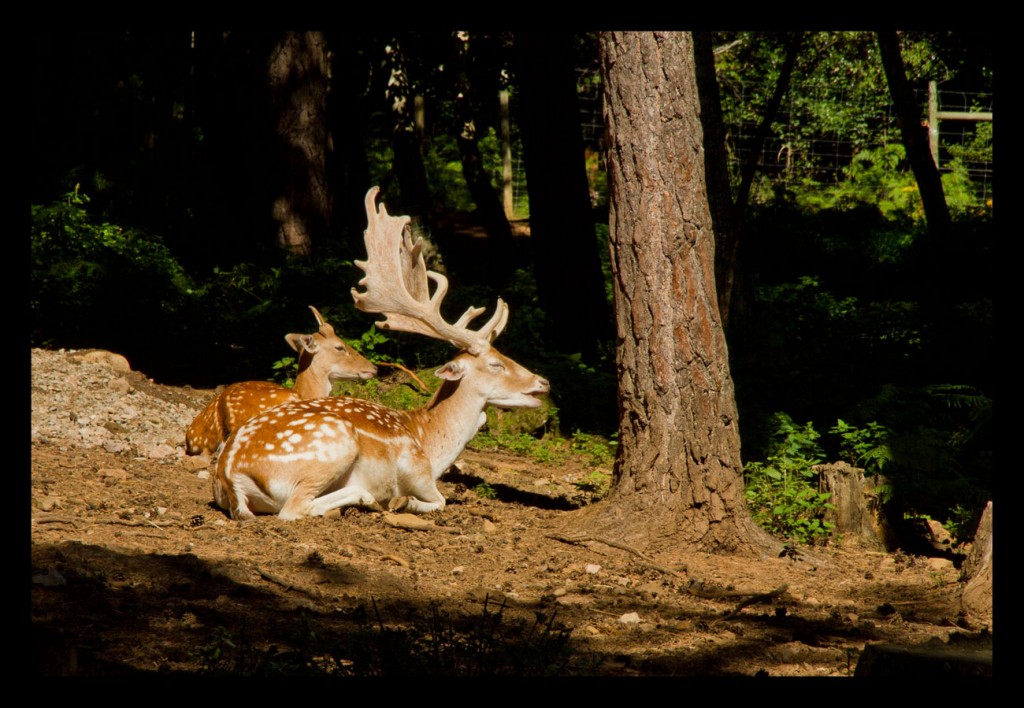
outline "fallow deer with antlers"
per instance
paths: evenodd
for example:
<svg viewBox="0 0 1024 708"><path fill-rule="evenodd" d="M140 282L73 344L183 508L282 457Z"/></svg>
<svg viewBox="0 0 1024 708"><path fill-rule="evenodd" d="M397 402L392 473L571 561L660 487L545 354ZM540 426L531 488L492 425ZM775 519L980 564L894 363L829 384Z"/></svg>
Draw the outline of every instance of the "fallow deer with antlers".
<svg viewBox="0 0 1024 708"><path fill-rule="evenodd" d="M541 405L539 396L549 391L549 382L498 352L491 344L507 323L508 307L499 297L494 316L476 331L467 325L486 309L470 307L454 325L441 318L440 307L449 285L444 275L426 270L421 241L413 243L407 231L409 216L390 217L383 206L376 207L377 187L366 193L367 228L364 235L368 259L355 262L366 274L359 283L366 291L351 290L359 310L386 315L378 328L417 333L449 342L463 351L435 372L443 383L424 407L409 411L396 410L368 401L346 397L290 402L267 411L243 424L226 442L219 458L213 483L215 502L238 520L252 519L256 513L278 514L283 520L322 515L334 509L351 506L421 513L442 509L446 503L436 484L486 420L486 406L535 408ZM432 296L429 281L436 285Z"/></svg>
<svg viewBox="0 0 1024 708"><path fill-rule="evenodd" d="M319 328L314 334L287 334L284 339L299 354L298 371L293 389L265 381L248 381L231 384L218 393L196 417L186 431L186 452L190 455L215 452L234 430L251 417L267 409L290 401L326 397L330 395L334 382L341 380L364 380L374 377L377 372L376 366L343 341L315 307L310 306Z"/></svg>

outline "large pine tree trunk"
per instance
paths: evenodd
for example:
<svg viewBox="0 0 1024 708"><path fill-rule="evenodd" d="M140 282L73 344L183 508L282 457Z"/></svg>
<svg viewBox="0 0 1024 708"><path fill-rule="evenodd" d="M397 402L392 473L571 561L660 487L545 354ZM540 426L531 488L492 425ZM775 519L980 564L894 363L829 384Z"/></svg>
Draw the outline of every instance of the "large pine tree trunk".
<svg viewBox="0 0 1024 708"><path fill-rule="evenodd" d="M605 83L605 113L609 139L610 220L618 342L619 396L619 449L612 490L587 521L591 528L627 541L649 545L664 539L708 550L768 550L776 544L752 521L744 499L738 423L727 349L717 303L714 275L714 238L705 187L702 139L691 36L687 33L614 33L600 34L601 60Z"/></svg>

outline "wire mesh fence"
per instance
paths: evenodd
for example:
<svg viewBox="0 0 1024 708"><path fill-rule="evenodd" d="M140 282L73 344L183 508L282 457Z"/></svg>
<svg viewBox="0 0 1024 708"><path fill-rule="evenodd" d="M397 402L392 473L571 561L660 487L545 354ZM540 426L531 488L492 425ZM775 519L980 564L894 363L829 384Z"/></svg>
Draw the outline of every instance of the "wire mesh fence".
<svg viewBox="0 0 1024 708"><path fill-rule="evenodd" d="M858 152L902 144L892 104L885 89L867 102L861 93L846 95L841 91L825 95L820 85L794 83L788 92L767 139L756 149L759 118L755 110L726 116L727 148L731 167L735 174L757 149L758 170L779 186L810 180L823 184L837 184L845 179L852 160ZM956 169L965 171L978 197L991 204L993 184L992 121L943 119L938 124L938 164L942 173ZM599 86L585 83L579 97L582 134L586 145L600 151L604 133ZM939 110L943 112L992 113L993 94L943 90L938 91ZM762 86L748 86L732 98L736 105L754 105L753 95L763 96L771 91ZM922 108L922 120L926 118L927 90L920 90L917 97Z"/></svg>

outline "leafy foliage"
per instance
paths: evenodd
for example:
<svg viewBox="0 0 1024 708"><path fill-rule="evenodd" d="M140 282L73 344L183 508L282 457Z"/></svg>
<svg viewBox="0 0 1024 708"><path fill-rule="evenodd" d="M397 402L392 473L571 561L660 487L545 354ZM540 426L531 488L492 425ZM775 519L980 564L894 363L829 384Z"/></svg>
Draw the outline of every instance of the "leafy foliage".
<svg viewBox="0 0 1024 708"><path fill-rule="evenodd" d="M784 539L805 544L826 539L834 526L822 518L825 510L833 507L827 502L831 494L819 492L816 486L818 474L812 467L822 461L822 451L817 441L819 436L810 422L800 427L782 412L773 416L776 424L774 447L766 462L748 462L744 468L746 487L745 494L755 521L768 531Z"/></svg>

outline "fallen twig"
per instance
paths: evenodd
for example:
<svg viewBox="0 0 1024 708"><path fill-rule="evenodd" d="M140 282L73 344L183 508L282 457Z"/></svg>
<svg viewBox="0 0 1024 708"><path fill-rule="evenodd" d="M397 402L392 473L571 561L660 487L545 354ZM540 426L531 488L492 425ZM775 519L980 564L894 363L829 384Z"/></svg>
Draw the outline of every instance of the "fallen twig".
<svg viewBox="0 0 1024 708"><path fill-rule="evenodd" d="M47 516L45 517L33 518L33 524L60 523L69 524L78 529L83 521L79 519L68 517L63 517Z"/></svg>
<svg viewBox="0 0 1024 708"><path fill-rule="evenodd" d="M750 605L765 602L774 599L783 593L788 589L788 585L785 584L772 591L750 595L743 600L727 614L715 621L719 621L729 619L735 616L744 608ZM735 590L730 594L735 595Z"/></svg>
<svg viewBox="0 0 1024 708"><path fill-rule="evenodd" d="M33 520L36 524L51 523L66 523L71 524L77 528L82 524L103 525L148 526L152 526L160 529L180 525L179 522L166 522L158 523L151 520L137 521L118 519L80 519L69 517L49 517L40 517Z"/></svg>
<svg viewBox="0 0 1024 708"><path fill-rule="evenodd" d="M384 522L388 525L396 528L400 528L412 530L436 530L451 533L462 533L459 529L451 527L438 526L432 521L412 514L398 513L386 513L383 517Z"/></svg>
<svg viewBox="0 0 1024 708"><path fill-rule="evenodd" d="M588 541L592 541L602 543L628 552L636 556L642 560L647 567L680 578L685 577L675 570L658 564L640 551L628 545L607 538L586 534L582 534L575 536L567 536L560 534L548 534L547 537L567 543L578 545Z"/></svg>
<svg viewBox="0 0 1024 708"><path fill-rule="evenodd" d="M296 591L311 597L316 597L315 593L293 584L257 566L256 571L263 579L278 585L288 591Z"/></svg>
<svg viewBox="0 0 1024 708"><path fill-rule="evenodd" d="M389 554L381 556L383 560L390 560L396 563L402 567L406 568L410 567L409 562L405 559L396 555Z"/></svg>

